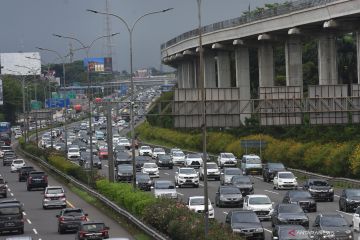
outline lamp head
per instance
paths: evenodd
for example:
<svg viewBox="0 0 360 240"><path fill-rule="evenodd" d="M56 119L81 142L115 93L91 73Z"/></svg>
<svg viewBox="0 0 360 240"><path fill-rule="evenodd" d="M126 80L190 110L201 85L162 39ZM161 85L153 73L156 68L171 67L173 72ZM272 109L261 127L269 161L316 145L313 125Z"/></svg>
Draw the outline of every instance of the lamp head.
<svg viewBox="0 0 360 240"><path fill-rule="evenodd" d="M98 13L98 11L89 9L86 10L86 11L94 13Z"/></svg>
<svg viewBox="0 0 360 240"><path fill-rule="evenodd" d="M62 36L58 34L51 34L56 37L62 38Z"/></svg>
<svg viewBox="0 0 360 240"><path fill-rule="evenodd" d="M175 8L169 8L162 10L162 12L166 12L174 9Z"/></svg>

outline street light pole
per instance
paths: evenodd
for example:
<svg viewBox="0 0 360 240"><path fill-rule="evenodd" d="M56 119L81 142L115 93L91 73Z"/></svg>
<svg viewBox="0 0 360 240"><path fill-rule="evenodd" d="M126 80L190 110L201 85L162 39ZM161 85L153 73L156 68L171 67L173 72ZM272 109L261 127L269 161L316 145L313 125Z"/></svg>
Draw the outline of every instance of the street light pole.
<svg viewBox="0 0 360 240"><path fill-rule="evenodd" d="M66 153L68 148L67 141L68 143L67 132L67 112L66 95L66 75L65 64L65 60L61 55L60 53L54 50L45 48L38 47L36 48L42 51L44 51L51 52L55 54L62 60L63 78L63 84L65 96L64 99L65 110L64 115L64 128L65 146L65 151ZM52 137L52 132L51 135Z"/></svg>
<svg viewBox="0 0 360 240"><path fill-rule="evenodd" d="M92 110L91 106L92 96L92 91L90 90L91 82L90 74L89 69L89 64L87 67L87 81L88 85L87 88L89 96L88 99L89 119L89 125L90 133L89 137L90 143L90 186L94 186L93 167L93 144L92 134L93 136L92 127ZM106 37L110 37L120 34L118 33L114 33L114 34L103 36L98 37L91 42L90 45L86 46L83 42L76 38L75 37L65 36L57 34L53 34L53 36L60 38L69 39L77 41L82 47L82 49L84 49L86 54L86 58L89 59L89 52L94 43L98 40ZM109 161L111 161L110 158Z"/></svg>
<svg viewBox="0 0 360 240"><path fill-rule="evenodd" d="M129 33L129 38L130 44L129 48L130 52L130 83L131 87L130 98L130 117L131 135L132 151L132 155L133 177L133 188L135 191L136 187L136 173L135 152L135 143L134 110L134 92L133 71L133 49L132 34L135 27L138 22L145 17L149 15L157 14L158 13L163 13L171 10L174 8L170 8L162 10L151 12L145 14L137 18L136 20L130 28L130 26L127 21L126 21L121 17L115 14L103 12L101 12L94 10L87 9L87 11L98 14L107 15L115 17L121 21L126 27Z"/></svg>

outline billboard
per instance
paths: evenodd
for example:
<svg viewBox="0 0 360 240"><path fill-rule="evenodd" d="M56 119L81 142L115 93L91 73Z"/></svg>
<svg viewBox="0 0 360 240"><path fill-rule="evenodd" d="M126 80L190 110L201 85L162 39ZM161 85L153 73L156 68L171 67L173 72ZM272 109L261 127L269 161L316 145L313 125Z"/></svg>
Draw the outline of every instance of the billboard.
<svg viewBox="0 0 360 240"><path fill-rule="evenodd" d="M0 79L0 105L3 105L3 86L2 79Z"/></svg>
<svg viewBox="0 0 360 240"><path fill-rule="evenodd" d="M39 52L28 52L26 53L1 53L0 56L0 64L2 67L1 72L2 74L17 75L23 75L21 76L30 75L40 75L41 73L41 60Z"/></svg>
<svg viewBox="0 0 360 240"><path fill-rule="evenodd" d="M112 72L112 58L85 58L84 61L84 66L85 70L88 69L90 73L93 73Z"/></svg>
<svg viewBox="0 0 360 240"><path fill-rule="evenodd" d="M66 107L69 107L70 105L70 100L68 97L66 100L61 98L52 98L50 99L46 99L45 106L46 104L46 108L64 108L66 104Z"/></svg>

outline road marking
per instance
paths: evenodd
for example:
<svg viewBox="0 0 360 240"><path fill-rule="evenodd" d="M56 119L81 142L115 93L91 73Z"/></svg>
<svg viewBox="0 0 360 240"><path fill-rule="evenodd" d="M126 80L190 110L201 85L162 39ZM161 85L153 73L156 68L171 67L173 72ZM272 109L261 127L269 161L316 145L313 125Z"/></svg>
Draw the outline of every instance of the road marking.
<svg viewBox="0 0 360 240"><path fill-rule="evenodd" d="M264 180L263 179L262 177L254 176L253 177L260 180Z"/></svg>
<svg viewBox="0 0 360 240"><path fill-rule="evenodd" d="M28 219L26 219L29 224L32 224L32 222Z"/></svg>
<svg viewBox="0 0 360 240"><path fill-rule="evenodd" d="M25 217L27 215L24 211L23 214Z"/></svg>
<svg viewBox="0 0 360 240"><path fill-rule="evenodd" d="M37 236L38 232L37 231L34 227L33 231Z"/></svg>
<svg viewBox="0 0 360 240"><path fill-rule="evenodd" d="M12 193L9 194L12 196L14 196L14 194Z"/></svg>
<svg viewBox="0 0 360 240"><path fill-rule="evenodd" d="M270 233L272 233L272 231L268 229L264 228L264 230Z"/></svg>
<svg viewBox="0 0 360 240"><path fill-rule="evenodd" d="M274 193L272 194L277 194L278 196L279 193L272 191L268 190L264 190L265 192Z"/></svg>
<svg viewBox="0 0 360 240"><path fill-rule="evenodd" d="M110 167L108 165L104 165L106 167Z"/></svg>
<svg viewBox="0 0 360 240"><path fill-rule="evenodd" d="M203 187L204 185L202 183L198 183L200 184L198 185Z"/></svg>
<svg viewBox="0 0 360 240"><path fill-rule="evenodd" d="M336 210L337 212L346 214L350 216L353 216L353 214L345 212L338 210Z"/></svg>
<svg viewBox="0 0 360 240"><path fill-rule="evenodd" d="M338 195L334 194L335 197L341 197Z"/></svg>
<svg viewBox="0 0 360 240"><path fill-rule="evenodd" d="M75 208L75 206L70 202L66 200L66 202L71 208Z"/></svg>
<svg viewBox="0 0 360 240"><path fill-rule="evenodd" d="M224 211L223 213L226 215L229 213Z"/></svg>
<svg viewBox="0 0 360 240"><path fill-rule="evenodd" d="M169 173L166 172L163 174L167 175L171 175Z"/></svg>
<svg viewBox="0 0 360 240"><path fill-rule="evenodd" d="M184 196L185 195L179 192L176 194L182 195L180 196Z"/></svg>
<svg viewBox="0 0 360 240"><path fill-rule="evenodd" d="M11 192L11 190L12 189L8 188L8 191Z"/></svg>

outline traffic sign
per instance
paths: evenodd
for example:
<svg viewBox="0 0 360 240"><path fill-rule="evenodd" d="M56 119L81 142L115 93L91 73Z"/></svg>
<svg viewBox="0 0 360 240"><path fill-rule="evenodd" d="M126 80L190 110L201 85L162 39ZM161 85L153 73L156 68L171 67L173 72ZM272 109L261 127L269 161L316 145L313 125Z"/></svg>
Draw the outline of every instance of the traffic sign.
<svg viewBox="0 0 360 240"><path fill-rule="evenodd" d="M246 148L262 148L266 147L267 143L266 141L258 140L241 140L241 147Z"/></svg>

